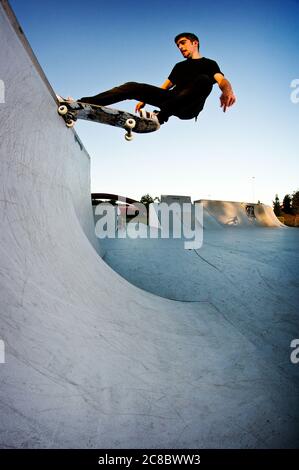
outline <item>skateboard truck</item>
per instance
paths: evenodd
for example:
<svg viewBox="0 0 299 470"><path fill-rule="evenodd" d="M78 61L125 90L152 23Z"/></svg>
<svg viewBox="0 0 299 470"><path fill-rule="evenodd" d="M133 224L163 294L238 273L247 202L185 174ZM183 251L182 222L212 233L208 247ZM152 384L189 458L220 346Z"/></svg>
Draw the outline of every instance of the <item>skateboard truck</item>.
<svg viewBox="0 0 299 470"><path fill-rule="evenodd" d="M66 105L62 105L58 107L58 112L61 116L65 116L65 118L66 126L70 128L74 126L75 122L74 116L70 113Z"/></svg>
<svg viewBox="0 0 299 470"><path fill-rule="evenodd" d="M125 138L127 141L131 141L133 139L132 130L135 126L136 125L136 121L135 120L130 118L131 119L127 119L125 123L125 128L127 129L127 133L125 134Z"/></svg>

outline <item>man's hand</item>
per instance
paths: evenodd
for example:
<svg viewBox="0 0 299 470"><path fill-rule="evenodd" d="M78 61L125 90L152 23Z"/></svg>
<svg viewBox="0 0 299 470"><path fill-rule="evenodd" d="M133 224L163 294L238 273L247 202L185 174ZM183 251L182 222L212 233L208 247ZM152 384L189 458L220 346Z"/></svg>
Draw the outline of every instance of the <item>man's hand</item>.
<svg viewBox="0 0 299 470"><path fill-rule="evenodd" d="M220 97L220 108L221 106L223 108L223 112L225 112L227 108L231 106L236 102L236 98L232 90L228 90L230 91L224 91Z"/></svg>
<svg viewBox="0 0 299 470"><path fill-rule="evenodd" d="M144 107L146 103L142 102L138 102L135 108L135 112L137 113L138 112Z"/></svg>
<svg viewBox="0 0 299 470"><path fill-rule="evenodd" d="M229 81L220 73L215 73L214 78L218 84L222 92L222 94L220 97L220 105L223 109L223 112L225 112L227 108L231 106L236 102L236 98L233 92L232 87Z"/></svg>

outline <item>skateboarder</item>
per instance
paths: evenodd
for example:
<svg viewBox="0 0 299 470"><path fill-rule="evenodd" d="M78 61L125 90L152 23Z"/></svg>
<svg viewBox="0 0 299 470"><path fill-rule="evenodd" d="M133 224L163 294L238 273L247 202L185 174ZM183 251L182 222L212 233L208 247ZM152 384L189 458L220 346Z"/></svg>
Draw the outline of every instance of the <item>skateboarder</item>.
<svg viewBox="0 0 299 470"><path fill-rule="evenodd" d="M201 55L199 49L199 38L193 33L184 32L179 34L175 38L175 42L185 60L176 64L170 74L167 80L162 84L160 88L152 85L134 82L129 82L94 96L88 97L83 97L77 100L80 101L101 106L105 106L128 99L134 99L139 101L136 106L135 111L140 113L142 117L148 117L159 121L159 125L167 122L169 117L173 115L183 119L188 119L197 118L198 114L202 111L206 99L210 93L214 84L217 83L222 92L220 99L221 106L224 112L235 103L236 99L230 83L224 76L216 62ZM160 111L150 112L145 112L143 109L146 103L160 108Z"/></svg>

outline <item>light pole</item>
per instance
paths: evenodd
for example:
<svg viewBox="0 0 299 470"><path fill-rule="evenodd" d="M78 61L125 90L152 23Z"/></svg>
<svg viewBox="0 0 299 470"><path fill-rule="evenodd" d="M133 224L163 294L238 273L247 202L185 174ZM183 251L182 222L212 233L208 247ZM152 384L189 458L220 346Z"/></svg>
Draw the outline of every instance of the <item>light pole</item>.
<svg viewBox="0 0 299 470"><path fill-rule="evenodd" d="M254 204L255 200L255 189L254 185L255 181L255 176L252 176L252 201Z"/></svg>

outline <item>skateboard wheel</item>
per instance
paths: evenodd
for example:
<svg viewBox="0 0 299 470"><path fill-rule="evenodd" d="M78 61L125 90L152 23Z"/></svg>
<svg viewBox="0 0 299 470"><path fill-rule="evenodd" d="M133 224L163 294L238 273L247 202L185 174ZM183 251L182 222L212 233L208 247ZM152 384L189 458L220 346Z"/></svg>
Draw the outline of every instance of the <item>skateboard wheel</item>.
<svg viewBox="0 0 299 470"><path fill-rule="evenodd" d="M129 129L133 129L135 127L136 123L136 121L135 120L130 118L131 119L127 119L125 123L125 126Z"/></svg>
<svg viewBox="0 0 299 470"><path fill-rule="evenodd" d="M69 128L72 128L74 126L75 122L72 120L70 120L66 122L66 126Z"/></svg>
<svg viewBox="0 0 299 470"><path fill-rule="evenodd" d="M125 138L128 142L129 141L133 140L133 135L131 134L125 134Z"/></svg>
<svg viewBox="0 0 299 470"><path fill-rule="evenodd" d="M63 105L62 105L58 107L58 112L60 115L64 115L67 114L68 110L67 106Z"/></svg>

